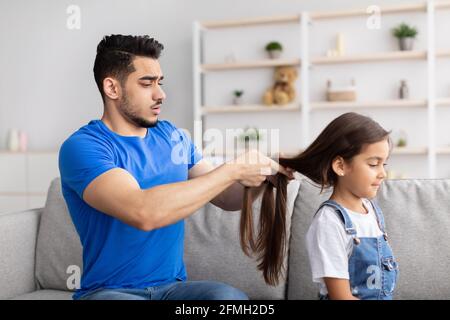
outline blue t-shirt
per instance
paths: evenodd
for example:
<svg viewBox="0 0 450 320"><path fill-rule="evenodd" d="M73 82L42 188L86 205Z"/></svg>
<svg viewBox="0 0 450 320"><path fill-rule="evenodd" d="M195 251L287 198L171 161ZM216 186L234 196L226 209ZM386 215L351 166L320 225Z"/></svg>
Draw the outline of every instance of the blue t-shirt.
<svg viewBox="0 0 450 320"><path fill-rule="evenodd" d="M126 169L137 181L142 189L148 189L160 185L188 180L188 170L200 160L201 156L186 133L167 121L160 120L155 127L149 128L144 138L121 136L112 131L100 120L93 120L70 136L61 147L59 155L59 167L61 176L62 192L83 247L83 272L81 280L81 287L74 295L75 300L87 292L100 288L141 288L187 279L183 260L184 224L183 220L168 226L146 232L126 224L115 218L99 211L88 205L83 199L83 191L94 179L103 173L114 168Z"/></svg>

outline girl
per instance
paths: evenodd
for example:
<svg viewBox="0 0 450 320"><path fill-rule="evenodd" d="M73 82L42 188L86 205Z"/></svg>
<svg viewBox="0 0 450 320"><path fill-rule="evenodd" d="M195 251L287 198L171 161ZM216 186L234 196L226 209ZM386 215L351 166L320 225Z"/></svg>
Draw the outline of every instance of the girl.
<svg viewBox="0 0 450 320"><path fill-rule="evenodd" d="M294 169L322 187L322 189L332 187L333 191L331 197L320 206L307 233L306 242L314 281L320 284L320 299L392 299L398 272L398 267L388 242L382 212L370 199L375 197L380 186L386 175L384 168L390 152L389 133L370 118L354 113L346 113L333 120L304 152L293 158L279 160L281 165ZM264 271L265 280L277 279L282 269L280 262L284 253L282 249L285 241L284 230L285 220L283 211L277 208L284 208L285 198L286 178L280 175L274 184L269 182L265 192L271 195L273 186L278 188L276 204L273 204L273 196L263 197L260 224L267 229L260 229L257 244L252 240L252 226L245 225L249 214L248 202L244 202L241 221L241 244L260 253L260 269Z"/></svg>

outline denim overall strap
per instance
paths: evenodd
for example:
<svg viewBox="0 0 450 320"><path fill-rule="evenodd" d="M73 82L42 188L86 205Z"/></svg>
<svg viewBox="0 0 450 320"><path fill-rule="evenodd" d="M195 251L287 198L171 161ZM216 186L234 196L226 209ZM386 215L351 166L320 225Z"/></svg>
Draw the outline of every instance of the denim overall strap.
<svg viewBox="0 0 450 320"><path fill-rule="evenodd" d="M383 234L386 240L387 240L387 233L385 227L385 223L381 208L374 202L376 201L369 200L371 204L374 209L375 215L376 216L379 227Z"/></svg>
<svg viewBox="0 0 450 320"><path fill-rule="evenodd" d="M340 205L336 202L332 200L328 200L324 202L320 205L320 206L316 213L323 207L325 206L329 206L335 209L335 210L339 215L344 224L344 226L346 233L353 236L354 237L356 237L356 229L355 229L351 220L345 209Z"/></svg>

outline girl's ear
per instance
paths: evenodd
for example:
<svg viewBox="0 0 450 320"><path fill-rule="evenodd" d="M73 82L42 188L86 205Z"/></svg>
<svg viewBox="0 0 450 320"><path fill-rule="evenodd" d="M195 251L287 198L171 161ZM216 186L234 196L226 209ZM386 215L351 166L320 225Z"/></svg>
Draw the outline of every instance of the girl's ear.
<svg viewBox="0 0 450 320"><path fill-rule="evenodd" d="M334 172L337 176L343 176L345 175L344 164L344 160L341 156L337 156L332 162L332 168Z"/></svg>

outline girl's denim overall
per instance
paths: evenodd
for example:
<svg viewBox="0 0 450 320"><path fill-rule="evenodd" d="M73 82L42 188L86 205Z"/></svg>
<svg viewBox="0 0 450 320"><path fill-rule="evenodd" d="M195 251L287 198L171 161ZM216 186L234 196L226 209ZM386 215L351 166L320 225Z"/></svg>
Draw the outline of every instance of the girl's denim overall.
<svg viewBox="0 0 450 320"><path fill-rule="evenodd" d="M358 237L348 213L344 208L334 201L328 200L321 205L319 210L324 206L329 206L335 209L338 214L343 221L346 233L352 236L354 244L352 253L349 259L349 274L352 293L356 298L367 300L371 299L386 300L391 300L398 276L398 267L389 244L387 234L385 230L384 218L380 208L371 201L371 203L375 211L379 227L383 234L381 237ZM328 296L321 295L319 299L328 299Z"/></svg>

